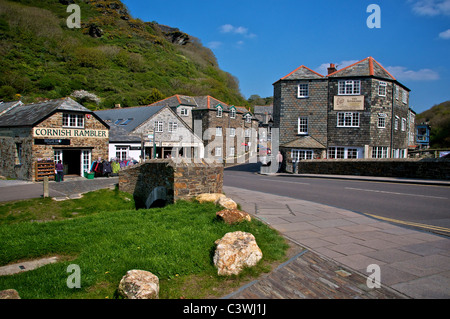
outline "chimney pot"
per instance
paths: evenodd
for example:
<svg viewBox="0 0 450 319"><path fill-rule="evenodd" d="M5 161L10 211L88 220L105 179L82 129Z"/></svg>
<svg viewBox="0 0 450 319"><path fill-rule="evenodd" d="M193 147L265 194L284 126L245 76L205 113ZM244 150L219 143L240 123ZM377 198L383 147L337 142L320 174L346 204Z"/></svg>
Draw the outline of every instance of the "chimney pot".
<svg viewBox="0 0 450 319"><path fill-rule="evenodd" d="M330 67L326 70L328 70L328 75L337 71L336 67L334 63L330 63Z"/></svg>

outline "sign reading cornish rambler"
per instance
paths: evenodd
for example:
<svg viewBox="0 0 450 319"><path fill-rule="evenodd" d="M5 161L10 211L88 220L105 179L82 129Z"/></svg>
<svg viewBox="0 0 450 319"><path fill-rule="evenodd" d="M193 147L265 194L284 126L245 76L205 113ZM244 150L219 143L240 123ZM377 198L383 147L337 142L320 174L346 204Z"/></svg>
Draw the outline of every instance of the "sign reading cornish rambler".
<svg viewBox="0 0 450 319"><path fill-rule="evenodd" d="M78 137L101 138L109 138L109 131L107 130L82 129L61 128L33 128L33 137L39 138L44 137L57 138L55 139L63 138Z"/></svg>

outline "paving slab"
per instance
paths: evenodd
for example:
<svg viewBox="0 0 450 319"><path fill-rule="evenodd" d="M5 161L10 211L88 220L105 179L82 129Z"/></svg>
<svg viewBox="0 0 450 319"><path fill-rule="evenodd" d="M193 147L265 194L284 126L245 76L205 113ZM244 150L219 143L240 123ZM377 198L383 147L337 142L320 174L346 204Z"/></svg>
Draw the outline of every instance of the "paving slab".
<svg viewBox="0 0 450 319"><path fill-rule="evenodd" d="M270 225L286 237L316 256L308 261L319 267L328 263L318 257L332 261L351 272L360 274L364 279L368 277L367 267L372 264L380 266L382 286L387 286L402 295L412 298L450 298L450 238L383 221L355 212L306 201L246 190L225 186L224 191L257 219L260 215L263 221L268 215L261 215L257 207L264 207L266 203L276 211L274 205L279 207L277 219L272 219ZM264 279L253 288L239 294L239 298L294 298L332 298L336 296L336 288L339 284L327 277L314 276L296 264L287 270L296 279L280 287L280 273ZM395 298L387 294L380 296L372 294L365 294L368 287L356 279L346 292L353 296L351 292L362 298ZM313 279L317 287L309 286L308 276ZM307 261L298 261L300 264Z"/></svg>

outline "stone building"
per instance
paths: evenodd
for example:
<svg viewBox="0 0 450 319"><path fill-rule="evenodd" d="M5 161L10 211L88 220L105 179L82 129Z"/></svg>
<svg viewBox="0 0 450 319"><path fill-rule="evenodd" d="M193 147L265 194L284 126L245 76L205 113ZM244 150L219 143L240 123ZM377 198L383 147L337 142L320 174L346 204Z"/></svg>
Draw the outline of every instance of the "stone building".
<svg viewBox="0 0 450 319"><path fill-rule="evenodd" d="M110 125L111 129L109 156L120 160L131 159L138 160L143 156L148 159L156 157L158 158L175 157L203 158L204 148L202 140L196 136L190 127L177 114L175 110L166 105L154 105L137 107L117 108L108 110L96 111L97 115Z"/></svg>
<svg viewBox="0 0 450 319"><path fill-rule="evenodd" d="M188 126L192 128L197 136L202 138L205 148L205 158L213 158L219 162L232 163L244 158L245 152L255 151L256 153L258 121L253 114L243 107L229 105L211 96L195 96L195 97L179 95L175 95L152 104L151 106L159 106L164 105L175 109L177 114Z"/></svg>
<svg viewBox="0 0 450 319"><path fill-rule="evenodd" d="M53 179L55 169L49 169L52 163L59 161L63 162L65 174L84 175L85 170L89 172L92 160L100 158L106 159L108 155L109 126L94 113L80 104L69 98L53 100L32 104L17 103L0 114L0 155L2 160L0 164L0 175L25 180L40 180L46 175ZM50 163L47 168L43 163Z"/></svg>
<svg viewBox="0 0 450 319"><path fill-rule="evenodd" d="M335 64L330 64L327 76L322 75L303 65L274 83L274 127L280 129L279 143L289 163L295 160L322 158L337 159L370 158L407 158L409 122L410 118L409 103L409 89L399 82L371 56L337 71Z"/></svg>

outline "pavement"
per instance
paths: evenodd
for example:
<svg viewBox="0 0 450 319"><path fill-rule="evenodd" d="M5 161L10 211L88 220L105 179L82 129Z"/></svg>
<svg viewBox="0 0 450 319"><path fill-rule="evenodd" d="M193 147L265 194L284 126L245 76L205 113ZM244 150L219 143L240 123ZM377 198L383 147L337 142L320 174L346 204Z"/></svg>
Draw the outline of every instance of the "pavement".
<svg viewBox="0 0 450 319"><path fill-rule="evenodd" d="M224 299L355 299L401 299L405 298L434 299L450 299L450 238L394 224L347 210L306 201L233 187L223 186L224 193L241 205L242 209L279 231L291 244L289 259L269 273L224 297ZM118 181L118 177L89 180L84 178L67 179L63 183L49 182L50 196L60 199L75 198L81 194L95 189L113 187ZM42 183L35 183L15 181L0 181L0 202L15 196L16 200L23 198L38 197L42 195Z"/></svg>
<svg viewBox="0 0 450 319"><path fill-rule="evenodd" d="M223 190L226 195L240 204L242 209L269 225L295 244L304 248L306 252L290 260L285 266L275 270L270 275L227 297L234 298L296 298L388 298L450 299L450 238L381 221L358 213L334 207L296 199L232 187L224 186ZM366 280L375 278L376 272L374 267L379 267L380 288L369 288ZM298 284L306 276L309 288ZM343 278L341 270L352 275Z"/></svg>

